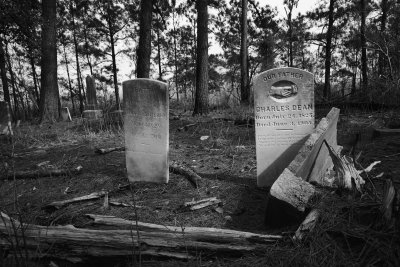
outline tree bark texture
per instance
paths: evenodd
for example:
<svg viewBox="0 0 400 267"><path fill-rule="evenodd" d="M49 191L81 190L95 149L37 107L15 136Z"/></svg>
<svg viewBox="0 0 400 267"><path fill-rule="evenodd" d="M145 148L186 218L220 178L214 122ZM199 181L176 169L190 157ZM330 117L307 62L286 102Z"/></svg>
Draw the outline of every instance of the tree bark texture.
<svg viewBox="0 0 400 267"><path fill-rule="evenodd" d="M196 0L197 16L197 49L196 72L196 80L195 105L193 115L197 115L200 114L204 115L208 113L208 82L209 78L208 73L208 11L207 7L208 1L206 0Z"/></svg>
<svg viewBox="0 0 400 267"><path fill-rule="evenodd" d="M334 11L335 0L330 0L328 18L328 26L326 38L325 55L325 81L323 95L326 100L330 98L331 91L330 84L330 75L332 51L331 52L332 46L332 35L334 19L333 17Z"/></svg>
<svg viewBox="0 0 400 267"><path fill-rule="evenodd" d="M3 43L1 39L0 40L0 70L1 74L2 86L4 95L4 99L6 103L7 102L9 107L11 107L10 98L9 88L8 85L8 81L6 73L6 64L5 51L3 47Z"/></svg>
<svg viewBox="0 0 400 267"><path fill-rule="evenodd" d="M108 224L115 225L125 225L128 229L120 230L121 226L116 230L97 230L76 228L70 225L64 226L42 226L22 223L10 218L5 214L0 213L0 247L15 252L15 248L21 249L30 257L82 258L91 257L123 256L144 255L159 256L182 259L194 259L199 254L223 255L239 256L247 252L263 251L268 247L268 243L274 244L283 237L274 235L263 235L222 229L193 227L188 228L174 227L172 229L168 226L149 224L115 218L115 223L110 216L96 216L95 219L104 221ZM146 228L148 230L140 230Z"/></svg>
<svg viewBox="0 0 400 267"><path fill-rule="evenodd" d="M247 35L247 27L248 29L247 20L247 4L248 4L247 0L242 0L242 4L241 25L241 48L240 52L241 68L241 103L245 105L248 105L250 101L250 89L249 85L248 64L247 65L248 58Z"/></svg>
<svg viewBox="0 0 400 267"><path fill-rule="evenodd" d="M115 49L115 45L114 34L112 26L110 19L108 22L110 42L111 50L112 54L112 58L113 78L114 86L116 101L116 106L118 110L121 109L119 96L119 92L117 76L116 56Z"/></svg>
<svg viewBox="0 0 400 267"><path fill-rule="evenodd" d="M367 63L366 39L366 19L367 13L366 9L367 3L368 0L360 0L361 11L361 27L360 31L361 35L361 65L362 79L362 83L363 91L367 93L368 87L368 79L367 74L368 70Z"/></svg>
<svg viewBox="0 0 400 267"><path fill-rule="evenodd" d="M59 119L60 104L59 99L59 92L57 80L57 71L56 28L56 1L52 0L42 0L42 17L43 15L41 55L42 53L41 68L41 80L40 113L41 121L46 120L54 121Z"/></svg>
<svg viewBox="0 0 400 267"><path fill-rule="evenodd" d="M381 13L382 11L381 20L380 31L382 36L385 36L386 26L388 9L389 7L387 2L389 1L385 0L382 0L381 3ZM382 76L383 72L385 64L385 57L382 51L379 51L378 68L378 74Z"/></svg>
<svg viewBox="0 0 400 267"><path fill-rule="evenodd" d="M78 53L78 44L76 36L76 30L75 17L75 12L73 8L73 7L72 3L70 6L70 10L72 17L72 24L73 30L72 28L73 35L73 39L75 52L75 56L77 72L77 78L78 92L80 107L79 105L80 111L80 113L83 113L84 109L84 103L83 105L84 99L82 93L82 85L80 77L80 67Z"/></svg>
<svg viewBox="0 0 400 267"><path fill-rule="evenodd" d="M140 24L139 39L139 44L137 52L137 78L149 78L150 72L151 47L151 34L152 12L152 0L141 0Z"/></svg>

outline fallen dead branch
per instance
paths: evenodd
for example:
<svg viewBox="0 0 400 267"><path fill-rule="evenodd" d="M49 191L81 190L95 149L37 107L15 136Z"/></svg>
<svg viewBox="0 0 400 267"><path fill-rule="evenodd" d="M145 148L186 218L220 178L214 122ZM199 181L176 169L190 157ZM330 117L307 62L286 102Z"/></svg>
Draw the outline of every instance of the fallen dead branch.
<svg viewBox="0 0 400 267"><path fill-rule="evenodd" d="M218 199L215 197L210 197L212 198L208 198L196 201L186 202L184 203L184 207L189 209L190 210L196 210L209 206L221 203L222 201Z"/></svg>
<svg viewBox="0 0 400 267"><path fill-rule="evenodd" d="M179 131L188 131L189 129L190 128L197 125L199 123L190 123L192 124L188 124L184 126L177 129Z"/></svg>
<svg viewBox="0 0 400 267"><path fill-rule="evenodd" d="M99 192L95 192L88 195L83 196L65 200L61 201L55 201L50 203L45 206L45 208L49 208L53 207L54 208L59 209L62 207L70 204L73 203L85 201L98 199L103 197L106 196L107 192L105 191L101 191Z"/></svg>
<svg viewBox="0 0 400 267"><path fill-rule="evenodd" d="M194 188L198 188L198 181L202 180L201 179L201 177L192 170L189 168L185 166L176 164L170 164L169 169L170 172L184 176L190 182Z"/></svg>
<svg viewBox="0 0 400 267"><path fill-rule="evenodd" d="M18 179L33 179L47 177L54 177L61 176L65 175L66 176L79 173L82 169L82 166L79 166L73 169L42 169L23 171L16 171L7 173L3 179L5 180Z"/></svg>
<svg viewBox="0 0 400 267"><path fill-rule="evenodd" d="M167 228L163 230L142 231L138 229L132 235L132 229L122 230L99 230L76 228L70 225L64 226L42 226L30 224L25 224L10 218L6 214L0 213L0 247L6 250L11 249L17 244L28 256L39 258L48 257L66 259L70 258L105 257L114 256L131 256L138 252L142 255L160 256L179 259L188 259L193 258L201 252L203 256L208 254L217 255L229 255L236 257L248 252L261 251L265 250L267 243L274 243L282 238L281 236L255 234L246 232L208 228L191 228L192 232L184 227L172 231ZM130 227L135 227L136 222L127 221Z"/></svg>
<svg viewBox="0 0 400 267"><path fill-rule="evenodd" d="M100 154L107 154L111 152L118 151L125 151L125 147L115 147L111 148L97 148L95 149L95 153Z"/></svg>

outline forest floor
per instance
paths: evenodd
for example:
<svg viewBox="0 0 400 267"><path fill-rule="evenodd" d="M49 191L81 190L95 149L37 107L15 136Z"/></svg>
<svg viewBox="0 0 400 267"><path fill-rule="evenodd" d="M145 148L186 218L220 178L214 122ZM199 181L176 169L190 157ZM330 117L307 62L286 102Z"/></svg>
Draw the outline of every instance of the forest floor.
<svg viewBox="0 0 400 267"><path fill-rule="evenodd" d="M128 184L125 166L125 152L118 151L102 155L95 153L96 148L104 148L124 146L123 129L117 124L88 125L76 118L71 122L62 122L40 126L26 123L15 129L12 143L4 139L0 141L0 210L27 223L43 225L72 225L82 228L92 228L92 221L84 214L103 214L133 220L137 217L132 207L115 206L103 207L104 199L74 203L58 209L49 210L42 208L52 202L90 194L104 190L111 192L108 200L126 203L136 202L139 221L165 225L215 227L260 233L283 234L289 237L275 245L266 245L264 253L243 254L239 257L222 257L203 255L193 262L151 258L143 258L140 266L331 266L356 265L399 266L400 250L399 228L382 225L379 205L385 180L391 178L398 190L400 183L400 134L388 137L372 138L370 129L375 126L381 126L392 111L342 110L338 125L338 144L344 146L343 153L347 153L354 144L355 133L362 133L355 152L363 151L358 161L364 168L374 161L382 161L368 175L367 183L372 193L359 196L332 193L336 198L325 211L313 234L305 242L298 244L289 238L299 225L276 229L265 228L264 221L268 189L256 187L255 127L235 124L239 119L246 119L252 112L228 110L214 111L207 117L193 118L189 112L177 108L170 111L174 114L170 119L170 143L169 160L189 167L202 177L196 190L183 175L170 173L170 180L168 184L135 183L131 189L117 190L121 186ZM81 173L56 177L16 180L3 180L5 171L37 170L38 164L50 168L75 168L82 165ZM203 199L215 196L222 201L218 210L214 205L193 212L181 208L184 202ZM132 260L125 259L92 259L76 266L131 266ZM49 259L35 262L36 266L48 266L51 260L59 266L75 266L70 263ZM329 112L328 108L316 109L316 123ZM193 122L197 124L185 130L177 130Z"/></svg>

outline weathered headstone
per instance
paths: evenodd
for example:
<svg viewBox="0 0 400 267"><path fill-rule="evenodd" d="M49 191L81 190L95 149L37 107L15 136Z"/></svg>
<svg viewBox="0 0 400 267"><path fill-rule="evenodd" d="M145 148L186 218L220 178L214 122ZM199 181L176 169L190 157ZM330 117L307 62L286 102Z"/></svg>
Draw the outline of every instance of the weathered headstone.
<svg viewBox="0 0 400 267"><path fill-rule="evenodd" d="M0 134L12 134L11 121L11 117L10 115L8 103L4 101L0 101Z"/></svg>
<svg viewBox="0 0 400 267"><path fill-rule="evenodd" d="M61 110L61 116L63 121L67 122L71 122L72 120L69 110L69 108L67 107L63 107Z"/></svg>
<svg viewBox="0 0 400 267"><path fill-rule="evenodd" d="M142 78L123 82L124 127L125 131L126 165L129 180L132 182L139 181L145 181L163 183L168 182L169 176L168 156L169 140L169 108L167 84L158 81Z"/></svg>
<svg viewBox="0 0 400 267"><path fill-rule="evenodd" d="M101 117L102 117L102 111L98 109L97 104L95 80L92 76L88 75L86 78L86 83L87 87L86 92L86 98L87 103L85 107L85 111L83 113L83 117L89 119L97 119Z"/></svg>
<svg viewBox="0 0 400 267"><path fill-rule="evenodd" d="M292 161L314 127L314 84L313 75L306 71L295 68L280 68L266 71L260 74L255 78L254 87L256 141L257 166L257 182L258 186L271 186L288 164Z"/></svg>

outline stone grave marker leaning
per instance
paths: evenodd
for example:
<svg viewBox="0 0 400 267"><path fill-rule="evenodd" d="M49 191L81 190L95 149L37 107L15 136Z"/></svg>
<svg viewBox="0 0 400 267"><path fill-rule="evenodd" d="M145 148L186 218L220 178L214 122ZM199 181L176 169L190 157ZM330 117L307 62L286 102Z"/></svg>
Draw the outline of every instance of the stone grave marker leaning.
<svg viewBox="0 0 400 267"><path fill-rule="evenodd" d="M300 69L287 67L268 70L260 74L255 78L254 85L255 119L256 141L257 169L257 182L258 186L271 186L285 168L293 159L312 131L314 127L314 85L313 74Z"/></svg>
<svg viewBox="0 0 400 267"><path fill-rule="evenodd" d="M125 141L126 153L126 166L129 180L132 182L139 181L144 181L162 183L167 183L169 178L168 152L169 146L169 100L167 84L159 81L141 78L123 82L123 96L124 118Z"/></svg>
<svg viewBox="0 0 400 267"><path fill-rule="evenodd" d="M96 89L95 80L92 76L88 75L86 78L86 83L87 87L86 92L87 103L85 107L85 111L83 113L83 117L89 119L97 119L101 117L102 117L102 111L98 109L97 102Z"/></svg>

